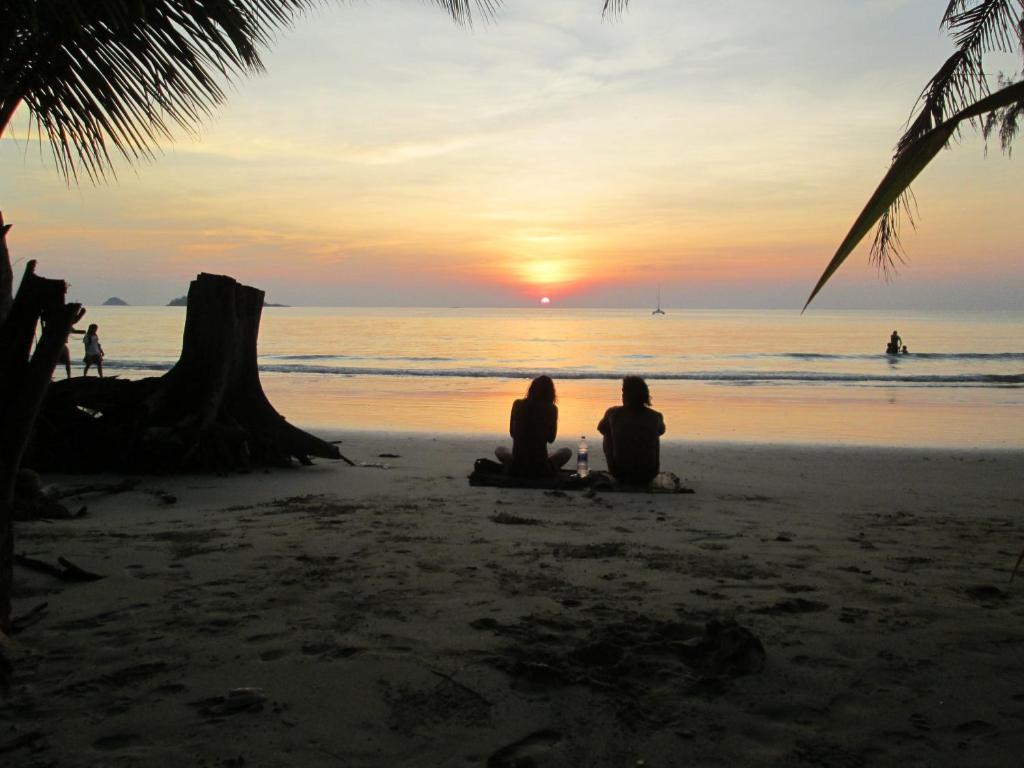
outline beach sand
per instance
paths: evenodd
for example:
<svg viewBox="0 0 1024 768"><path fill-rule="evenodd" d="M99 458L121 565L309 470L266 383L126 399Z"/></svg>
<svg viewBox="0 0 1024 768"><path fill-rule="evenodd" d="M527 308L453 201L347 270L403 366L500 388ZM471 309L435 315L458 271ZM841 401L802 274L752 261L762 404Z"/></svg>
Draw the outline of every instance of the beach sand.
<svg viewBox="0 0 1024 768"><path fill-rule="evenodd" d="M1020 765L1024 759L1024 575L1007 582L1024 540L1022 453L669 444L662 463L696 491L693 495L592 494L469 487L466 479L475 458L492 454L493 440L347 434L341 450L352 459L388 466L350 467L340 462L239 476L146 477L130 492L82 499L89 513L81 519L16 523L16 551L55 563L59 555L106 578L74 584L16 566L15 616L47 602L44 618L13 637L17 672L9 698L0 699L0 760L10 766L551 766ZM747 640L730 657L703 636L713 621L737 623L727 637ZM44 478L65 486L97 482L97 478Z"/></svg>

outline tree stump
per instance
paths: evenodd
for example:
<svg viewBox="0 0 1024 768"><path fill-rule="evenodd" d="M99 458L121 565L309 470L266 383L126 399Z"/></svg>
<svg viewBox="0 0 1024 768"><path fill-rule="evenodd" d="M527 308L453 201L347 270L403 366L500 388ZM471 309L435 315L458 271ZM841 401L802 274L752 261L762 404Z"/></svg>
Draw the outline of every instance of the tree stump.
<svg viewBox="0 0 1024 768"><path fill-rule="evenodd" d="M31 453L31 465L36 469L68 471L109 471L156 472L189 471L245 471L252 465L289 465L293 457L308 465L311 456L340 459L338 448L291 425L272 407L261 386L257 362L257 343L264 293L228 277L203 273L190 284L181 355L174 367L163 376L131 381L114 378L79 378L55 382L43 408Z"/></svg>
<svg viewBox="0 0 1024 768"><path fill-rule="evenodd" d="M13 556L12 522L16 478L23 463L38 469L69 471L129 471L146 472L247 470L251 464L287 465L293 457L308 465L311 456L340 459L338 448L290 425L270 404L260 384L257 362L257 342L264 292L242 285L230 277L202 274L190 285L181 359L165 376L132 381L115 378L78 378L51 385L52 374L73 325L85 314L80 305L65 303L66 283L37 276L34 261L28 263L16 296L11 295L13 277L6 239L9 228L0 217L0 633L10 628L10 602ZM31 348L39 322L43 328L39 342Z"/></svg>

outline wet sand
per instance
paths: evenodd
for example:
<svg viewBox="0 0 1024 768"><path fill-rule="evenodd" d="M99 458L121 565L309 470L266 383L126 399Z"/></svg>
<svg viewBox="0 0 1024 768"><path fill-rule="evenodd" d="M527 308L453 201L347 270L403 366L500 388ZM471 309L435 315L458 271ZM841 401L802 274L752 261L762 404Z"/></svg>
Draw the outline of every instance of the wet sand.
<svg viewBox="0 0 1024 768"><path fill-rule="evenodd" d="M350 458L387 467L318 462L316 466L231 477L145 477L132 492L82 499L89 512L83 519L16 523L16 551L55 563L59 555L106 578L79 585L16 566L15 616L47 602L43 618L14 637L17 673L10 697L0 701L0 753L6 766L504 766L1019 765L1024 753L1024 574L1007 581L1024 541L1024 453L674 444L664 448L663 464L697 492L692 495L598 494L470 487L466 479L475 458L491 454L491 440L360 434L340 446ZM69 487L96 478L44 478Z"/></svg>

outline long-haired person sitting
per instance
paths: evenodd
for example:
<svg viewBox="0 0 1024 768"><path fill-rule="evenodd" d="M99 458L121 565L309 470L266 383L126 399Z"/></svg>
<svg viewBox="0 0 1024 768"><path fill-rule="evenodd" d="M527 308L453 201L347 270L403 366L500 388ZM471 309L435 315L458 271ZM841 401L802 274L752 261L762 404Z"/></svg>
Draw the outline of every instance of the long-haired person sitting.
<svg viewBox="0 0 1024 768"><path fill-rule="evenodd" d="M513 440L512 451L502 445L496 449L495 454L513 477L538 477L552 474L570 460L573 451L566 447L548 455L547 445L555 441L557 433L558 412L554 382L549 376L540 375L531 382L525 398L515 400L512 406L510 421L510 434Z"/></svg>
<svg viewBox="0 0 1024 768"><path fill-rule="evenodd" d="M604 436L603 447L609 471L621 483L644 485L657 476L660 470L660 451L659 438L666 431L662 414L650 407L651 401L649 390L645 380L638 376L626 376L622 383L622 405L609 408L597 427L599 432Z"/></svg>

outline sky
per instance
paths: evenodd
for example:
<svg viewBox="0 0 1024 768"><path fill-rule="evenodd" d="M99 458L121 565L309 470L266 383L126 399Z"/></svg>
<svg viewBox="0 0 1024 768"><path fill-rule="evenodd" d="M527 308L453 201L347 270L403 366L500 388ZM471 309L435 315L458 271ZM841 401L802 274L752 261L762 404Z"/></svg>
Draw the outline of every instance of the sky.
<svg viewBox="0 0 1024 768"><path fill-rule="evenodd" d="M893 146L923 85L953 50L938 24L945 3L927 0L741 0L731 3L636 0L620 19L601 19L599 0L506 0L494 19L459 27L431 3L414 0L365 0L329 5L300 19L265 55L266 73L234 83L226 104L193 136L180 132L156 160L134 168L120 162L112 183L68 185L55 170L47 148L28 138L24 109L0 144L0 198L13 259L38 259L40 273L69 280L71 298L95 304L114 294L133 304L162 304L182 294L198 271L225 273L265 290L269 301L301 306L536 306L543 296L554 306L653 306L659 284L665 308L799 308L889 164ZM968 131L954 150L942 153L915 183L919 229L903 232L908 259L893 282L883 280L861 247L817 298L813 308L1024 309L1020 211L1021 165ZM1011 71L1020 58L993 59L993 69Z"/></svg>

